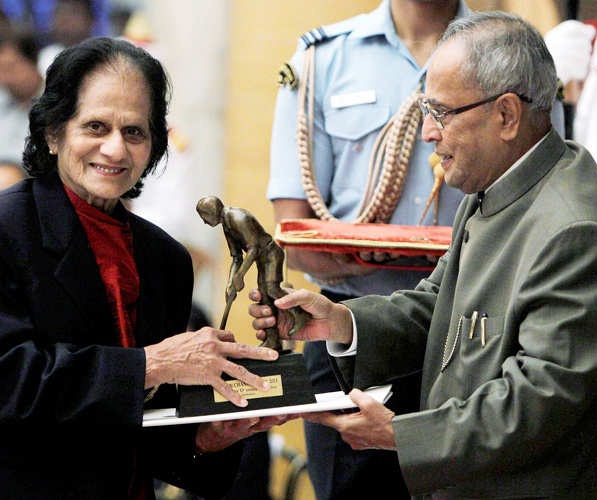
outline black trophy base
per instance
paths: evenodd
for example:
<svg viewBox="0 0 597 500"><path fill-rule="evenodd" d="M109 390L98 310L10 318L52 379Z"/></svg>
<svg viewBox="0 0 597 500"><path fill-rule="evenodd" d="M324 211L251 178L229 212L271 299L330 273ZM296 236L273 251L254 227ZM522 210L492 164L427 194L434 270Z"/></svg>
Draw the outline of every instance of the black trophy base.
<svg viewBox="0 0 597 500"><path fill-rule="evenodd" d="M240 381L231 378L224 374L223 378L248 401L248 406L242 408L237 406L225 399L210 386L179 386L179 400L177 410L177 417L201 416L224 413L281 407L294 405L307 404L316 402L313 389L309 379L302 354L283 350L277 361L265 361L246 359L233 359L232 361L245 367L250 371L262 377L270 383L271 389L267 392L262 392Z"/></svg>

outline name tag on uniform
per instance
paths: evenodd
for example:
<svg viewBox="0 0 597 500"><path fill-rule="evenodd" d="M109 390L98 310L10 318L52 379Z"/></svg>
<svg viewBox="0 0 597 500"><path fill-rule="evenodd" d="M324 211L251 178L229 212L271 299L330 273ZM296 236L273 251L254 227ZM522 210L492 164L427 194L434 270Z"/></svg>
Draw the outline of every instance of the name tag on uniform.
<svg viewBox="0 0 597 500"><path fill-rule="evenodd" d="M375 90L368 90L364 91L336 95L332 95L330 101L331 107L336 109L345 107L372 103L376 102L376 95Z"/></svg>

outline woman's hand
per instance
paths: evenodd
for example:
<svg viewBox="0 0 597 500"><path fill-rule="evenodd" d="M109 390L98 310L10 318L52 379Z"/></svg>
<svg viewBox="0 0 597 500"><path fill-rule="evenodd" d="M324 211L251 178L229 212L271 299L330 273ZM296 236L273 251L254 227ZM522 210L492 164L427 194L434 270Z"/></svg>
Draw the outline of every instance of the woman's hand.
<svg viewBox="0 0 597 500"><path fill-rule="evenodd" d="M250 372L242 366L235 363L227 358L245 358L272 361L278 358L278 353L272 349L235 342L231 332L206 327L194 332L187 332L170 337L157 344L145 347L146 359L146 389L164 383L172 383L184 385L210 385L223 396L236 405L243 407L249 404L222 379L223 372L262 391L269 391L269 385L258 376Z"/></svg>
<svg viewBox="0 0 597 500"><path fill-rule="evenodd" d="M221 450L240 440L257 433L267 431L272 427L277 425L281 425L293 418L297 418L296 414L265 417L213 422L202 424L198 427L195 439L195 446L197 451L201 453L213 452Z"/></svg>

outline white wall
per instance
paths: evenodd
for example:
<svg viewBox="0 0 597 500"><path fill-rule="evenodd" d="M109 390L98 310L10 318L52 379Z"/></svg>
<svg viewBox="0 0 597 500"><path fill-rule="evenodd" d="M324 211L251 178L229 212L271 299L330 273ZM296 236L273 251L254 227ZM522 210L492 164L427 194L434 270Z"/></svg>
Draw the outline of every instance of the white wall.
<svg viewBox="0 0 597 500"><path fill-rule="evenodd" d="M196 202L202 196L212 194L221 196L224 177L224 125L227 57L228 49L228 19L230 2L226 0L146 0L142 11L156 43L153 54L159 58L167 69L173 85L173 93L169 122L190 144L184 153L186 165L182 168L175 152L162 179L158 179L156 184L167 185L180 171L185 170L182 189L165 190L166 203L176 204L178 212L183 203L185 217L184 228L188 233L188 241L199 245L216 261L223 237L222 231L204 224L194 210ZM215 304L219 304L224 299L212 297L213 283L213 265L201 270L194 295L210 314ZM181 241L180 227L170 226L170 221L159 220L155 222ZM180 199L173 199L173 192L179 193ZM176 217L180 225L179 212Z"/></svg>

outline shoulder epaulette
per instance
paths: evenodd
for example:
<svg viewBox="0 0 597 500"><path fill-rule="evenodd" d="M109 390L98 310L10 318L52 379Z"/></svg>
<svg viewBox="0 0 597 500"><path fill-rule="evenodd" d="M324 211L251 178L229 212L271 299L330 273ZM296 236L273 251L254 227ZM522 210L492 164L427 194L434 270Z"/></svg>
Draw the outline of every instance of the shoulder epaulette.
<svg viewBox="0 0 597 500"><path fill-rule="evenodd" d="M318 27L307 32L301 36L301 40L302 40L306 48L310 47L311 45L316 44L328 38L323 27Z"/></svg>
<svg viewBox="0 0 597 500"><path fill-rule="evenodd" d="M301 41L305 44L305 49L322 42L353 31L357 22L361 16L361 15L335 23L313 29L312 29L301 36Z"/></svg>
<svg viewBox="0 0 597 500"><path fill-rule="evenodd" d="M300 38L299 44L302 43L305 50L322 42L353 31L357 25L363 14L329 25L319 27L311 30L303 34ZM297 88L298 84L298 78L294 69L289 62L283 64L278 71L278 76L277 80L278 86L293 89Z"/></svg>

